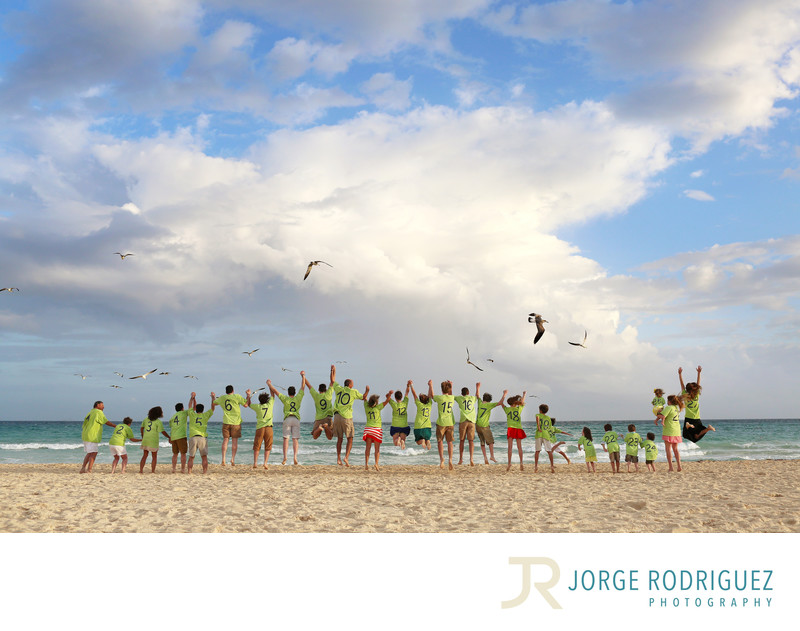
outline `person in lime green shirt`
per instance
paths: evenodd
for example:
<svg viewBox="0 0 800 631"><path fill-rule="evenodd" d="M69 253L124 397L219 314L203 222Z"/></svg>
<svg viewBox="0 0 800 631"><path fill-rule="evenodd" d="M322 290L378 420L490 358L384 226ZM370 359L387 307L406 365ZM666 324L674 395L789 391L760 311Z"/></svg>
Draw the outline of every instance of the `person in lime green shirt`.
<svg viewBox="0 0 800 631"><path fill-rule="evenodd" d="M494 454L494 438L490 426L490 420L491 412L495 407L504 403L508 390L504 390L500 401L492 404L492 395L485 392L481 400L480 389L480 383L476 383L476 396L479 400L476 421L476 432L480 440L481 448L485 464L489 465L489 459L487 459L486 448L488 444L491 461L497 463Z"/></svg>
<svg viewBox="0 0 800 631"><path fill-rule="evenodd" d="M91 473L98 451L98 445L102 439L103 427L107 425L115 429L116 425L107 419L104 413L104 403L101 401L96 401L92 409L86 416L82 425L82 439L85 452L86 453L80 473Z"/></svg>
<svg viewBox="0 0 800 631"><path fill-rule="evenodd" d="M111 473L114 473L120 458L122 462L121 469L121 473L125 473L128 459L125 441L129 439L134 442L138 442L142 439L135 438L131 427L132 421L132 417L125 417L122 422L116 426L109 441L110 448L113 459Z"/></svg>
<svg viewBox="0 0 800 631"><path fill-rule="evenodd" d="M508 460L507 471L511 470L511 461L514 441L516 441L520 464L520 470L524 470L523 460L522 439L526 438L526 434L522 428L522 413L525 405L526 391L521 395L517 395L510 397L506 403L501 405L506 414L507 420Z"/></svg>
<svg viewBox="0 0 800 631"><path fill-rule="evenodd" d="M199 451L202 459L202 468L204 475L208 470L208 421L213 415L216 406L214 402L217 398L214 392L210 392L211 400L211 407L209 411L205 411L204 405L196 403L196 393L192 392L189 404L189 414L187 420L188 448L188 456L187 473L192 475L193 464L196 453Z"/></svg>
<svg viewBox="0 0 800 631"><path fill-rule="evenodd" d="M390 429L390 434L393 440L393 444L405 451L406 445L406 439L410 433L410 429L408 421L408 406L409 400L408 395L410 387L410 380L407 384L404 394L399 390L393 392L394 400L388 400L392 410L392 421Z"/></svg>
<svg viewBox="0 0 800 631"><path fill-rule="evenodd" d="M683 438L695 443L701 439L710 431L716 431L712 425L705 426L700 419L699 406L699 397L703 391L700 382L702 367L698 365L696 381L684 385L682 374L682 368L678 369L682 397L685 404L685 417L682 435Z"/></svg>
<svg viewBox="0 0 800 631"><path fill-rule="evenodd" d="M353 387L355 383L350 379L345 379L343 387L336 382L336 370L335 365L331 365L331 386L334 391L335 401L334 406L333 429L337 439L336 446L337 464L349 467L349 456L352 448L354 436L353 413L352 409L355 400L363 400L363 395ZM342 443L346 438L346 447L344 461L341 456Z"/></svg>
<svg viewBox="0 0 800 631"><path fill-rule="evenodd" d="M636 428L634 424L628 424L628 433L624 437L624 441L626 445L626 456L625 458L627 471L629 474L631 462L635 465L635 472L638 473L638 452L641 447L642 440L640 435L636 432Z"/></svg>
<svg viewBox="0 0 800 631"><path fill-rule="evenodd" d="M678 446L682 441L679 415L684 408L683 397L676 395L671 395L667 398L668 403L657 417L655 423L663 422L663 429L662 436L665 446L665 452L668 464L668 471L673 472L672 458L674 455L678 471L682 471Z"/></svg>
<svg viewBox="0 0 800 631"><path fill-rule="evenodd" d="M328 440L332 440L333 436L333 390L324 383L319 384L319 389L315 390L311 383L306 379L304 384L308 387L315 404L315 418L311 433L312 439L317 440L324 432Z"/></svg>
<svg viewBox="0 0 800 631"><path fill-rule="evenodd" d="M612 473L620 473L620 448L617 433L613 431L613 428L611 424L605 424L604 427L605 433L602 439L602 445L604 450L609 454L609 458L612 470Z"/></svg>
<svg viewBox="0 0 800 631"><path fill-rule="evenodd" d="M413 381L410 379L408 383L411 390L414 400L416 408L416 413L414 423L414 439L417 445L423 446L425 450L430 450L431 446L431 411L433 403L426 394L417 395L413 385Z"/></svg>
<svg viewBox="0 0 800 631"><path fill-rule="evenodd" d="M582 450L585 451L585 460L588 472L592 473L596 473L596 464L597 458L590 428L584 427L582 431L582 434L578 441L578 451Z"/></svg>
<svg viewBox="0 0 800 631"><path fill-rule="evenodd" d="M649 431L646 435L646 439L643 444L645 450L646 466L650 472L655 472L655 468L654 464L658 453L658 448L655 442L655 434Z"/></svg>
<svg viewBox="0 0 800 631"><path fill-rule="evenodd" d="M392 391L390 391L386 394L386 398L381 404L379 395L369 395L370 386L366 386L364 393L364 406L366 421L364 432L362 437L366 444L365 451L365 470L369 470L369 458L371 449L374 445L375 470L379 472L379 454L383 436L382 427L381 411L391 399Z"/></svg>
<svg viewBox="0 0 800 631"><path fill-rule="evenodd" d="M155 473L157 462L157 454L159 447L159 434L163 435L171 442L170 435L166 432L161 419L163 416L163 411L161 407L154 407L149 410L147 418L143 420L141 428L143 456L140 462L140 474L143 472L149 452L151 455L151 472Z"/></svg>
<svg viewBox="0 0 800 631"><path fill-rule="evenodd" d="M222 445L222 460L221 465L226 466L227 451L229 439L232 439L232 445L231 466L235 466L235 462L238 446L238 440L241 436L241 406L247 407L246 399L240 395L235 393L232 384L226 387L226 394L221 396L214 402L216 406L220 406L223 410L223 415L222 434L223 438ZM250 397L251 391L249 390L245 393Z"/></svg>
<svg viewBox="0 0 800 631"><path fill-rule="evenodd" d="M269 379L267 383L273 396L278 398L283 404L283 458L282 465L286 464L287 458L289 437L292 439L293 451L293 464L298 466L298 452L300 432L300 409L304 395L304 390L306 382L305 376L305 372L301 370L301 387L299 393L292 385L287 389L288 396L278 392L274 387Z"/></svg>
<svg viewBox="0 0 800 631"><path fill-rule="evenodd" d="M263 443L265 450L263 468L267 471L269 458L273 444L273 411L275 398L263 391L258 398L259 403L251 403L248 396L249 408L255 412L257 421L253 446L253 468L256 469L259 454Z"/></svg>
<svg viewBox="0 0 800 631"><path fill-rule="evenodd" d="M455 396L455 401L459 408L460 413L459 424L459 458L458 465L463 464L463 453L466 440L468 444L470 466L474 466L474 449L475 423L477 415L478 401L478 396L470 395L468 387L462 387L460 396Z"/></svg>
<svg viewBox="0 0 800 631"><path fill-rule="evenodd" d="M448 466L450 470L454 469L452 460L453 448L454 410L455 399L452 393L452 382L448 380L440 384L442 395L433 395L433 389L432 380L428 380L428 398L434 401L438 407L438 415L436 427L436 434L438 451L440 458L440 468L444 469L444 460L443 451L444 443L446 440L448 452Z"/></svg>
<svg viewBox="0 0 800 631"><path fill-rule="evenodd" d="M659 388L654 388L654 398L652 399L651 404L653 414L657 416L666 403L664 397L664 393L663 389Z"/></svg>
<svg viewBox="0 0 800 631"><path fill-rule="evenodd" d="M176 474L178 456L180 453L181 465L181 473L185 473L186 467L186 459L188 447L187 428L188 409L184 409L183 403L177 403L175 406L175 413L170 419L168 423L170 431L170 435L172 451L172 472Z"/></svg>

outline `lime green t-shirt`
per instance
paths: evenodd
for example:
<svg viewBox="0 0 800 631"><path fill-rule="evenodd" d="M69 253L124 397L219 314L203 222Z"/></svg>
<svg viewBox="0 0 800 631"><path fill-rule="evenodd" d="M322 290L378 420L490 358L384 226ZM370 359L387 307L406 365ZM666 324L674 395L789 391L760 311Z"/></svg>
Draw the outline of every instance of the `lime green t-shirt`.
<svg viewBox="0 0 800 631"><path fill-rule="evenodd" d="M300 420L300 409L303 397L304 397L304 390L301 390L292 397L279 393L278 396L284 407L283 412L284 416L284 420L290 416L294 416Z"/></svg>
<svg viewBox="0 0 800 631"><path fill-rule="evenodd" d="M194 410L189 410L187 426L189 437L197 436L204 437L208 436L207 430L208 420L212 417L214 410L209 410L199 413Z"/></svg>
<svg viewBox="0 0 800 631"><path fill-rule="evenodd" d="M536 415L536 417L538 422L537 426L537 430L535 434L535 438L541 438L549 440L548 436L552 427L552 421L550 417L545 414L540 413Z"/></svg>
<svg viewBox="0 0 800 631"><path fill-rule="evenodd" d="M239 394L233 393L223 395L217 398L214 403L222 408L223 412L223 424L234 425L240 425L242 422L240 406L246 405L246 400Z"/></svg>
<svg viewBox="0 0 800 631"><path fill-rule="evenodd" d="M188 410L184 410L175 413L169 420L170 434L170 438L174 440L188 437L187 436L187 424Z"/></svg>
<svg viewBox="0 0 800 631"><path fill-rule="evenodd" d="M108 421L103 411L97 408L93 408L85 418L82 427L82 441L96 443L100 443L102 439L103 427Z"/></svg>
<svg viewBox="0 0 800 631"><path fill-rule="evenodd" d="M626 446L626 455L637 456L642 442L641 436L635 432L630 432L625 435L624 439Z"/></svg>
<svg viewBox="0 0 800 631"><path fill-rule="evenodd" d="M440 394L442 395L434 395L433 399L436 404L437 402L438 411L437 425L446 427L449 426L454 426L454 412L453 408L455 401L455 397L452 395Z"/></svg>
<svg viewBox="0 0 800 631"><path fill-rule="evenodd" d="M478 409L478 400L476 396L472 395L459 395L455 397L455 401L458 405L460 410L460 417L459 422L470 421L475 423Z"/></svg>
<svg viewBox="0 0 800 631"><path fill-rule="evenodd" d="M476 420L476 425L482 427L489 427L491 412L500 402L490 402L478 401L478 410Z"/></svg>
<svg viewBox="0 0 800 631"><path fill-rule="evenodd" d="M160 433L165 431L163 424L161 419L150 420L149 418L145 418L142 422L142 426L144 430L142 441L142 445L148 447L157 448L159 445L159 437Z"/></svg>
<svg viewBox="0 0 800 631"><path fill-rule="evenodd" d="M315 404L315 420L317 421L333 417L333 397L334 393L332 389L328 389L324 392L319 392L312 387L311 386L310 392Z"/></svg>
<svg viewBox="0 0 800 631"><path fill-rule="evenodd" d="M256 414L257 422L256 429L273 426L273 418L274 398L270 397L266 404L255 403L251 403L250 407Z"/></svg>
<svg viewBox="0 0 800 631"><path fill-rule="evenodd" d="M353 419L353 413L352 408L355 401L363 399L362 395L358 390L344 386L340 386L336 381L333 385L335 395L334 412L346 419Z"/></svg>
<svg viewBox="0 0 800 631"><path fill-rule="evenodd" d="M662 435L672 437L681 436L681 431L679 415L679 410L677 406L669 405L663 408L662 413L664 417Z"/></svg>
<svg viewBox="0 0 800 631"><path fill-rule="evenodd" d="M433 403L429 399L428 403L423 403L419 400L415 400L416 408L416 414L414 424L414 429L431 428L431 412Z"/></svg>
<svg viewBox="0 0 800 631"><path fill-rule="evenodd" d="M617 432L612 431L608 431L603 435L602 441L607 445L607 449L609 453L615 453L620 451Z"/></svg>
<svg viewBox="0 0 800 631"><path fill-rule="evenodd" d="M646 440L642 443L645 450L645 454L646 460L656 460L658 452L658 448L655 442L651 440Z"/></svg>
<svg viewBox="0 0 800 631"><path fill-rule="evenodd" d="M404 397L401 402L391 398L389 402L392 410L392 427L399 427L403 428L408 427L408 404L409 400L408 397Z"/></svg>
<svg viewBox="0 0 800 631"><path fill-rule="evenodd" d="M376 428L381 427L382 420L381 417L381 411L386 404L385 402L380 402L372 407L369 406L368 401L364 400L364 406L366 417L366 427Z"/></svg>
<svg viewBox="0 0 800 631"><path fill-rule="evenodd" d="M520 405L504 408L507 419L507 427L510 428L522 429L522 411L524 407L524 403Z"/></svg>
<svg viewBox="0 0 800 631"><path fill-rule="evenodd" d="M548 431L544 436L544 438L552 443L556 443L556 438L558 433L563 433L561 429L551 424Z"/></svg>
<svg viewBox="0 0 800 631"><path fill-rule="evenodd" d="M699 419L699 393L696 398L687 400L685 406L685 419ZM687 392L683 389L682 393L684 396Z"/></svg>
<svg viewBox="0 0 800 631"><path fill-rule="evenodd" d="M578 441L578 444L582 446L585 452L586 461L596 460L596 450L591 440L584 436L581 436Z"/></svg>
<svg viewBox="0 0 800 631"><path fill-rule="evenodd" d="M109 441L109 445L120 446L124 446L126 441L135 437L131 426L124 423L119 423L116 427Z"/></svg>

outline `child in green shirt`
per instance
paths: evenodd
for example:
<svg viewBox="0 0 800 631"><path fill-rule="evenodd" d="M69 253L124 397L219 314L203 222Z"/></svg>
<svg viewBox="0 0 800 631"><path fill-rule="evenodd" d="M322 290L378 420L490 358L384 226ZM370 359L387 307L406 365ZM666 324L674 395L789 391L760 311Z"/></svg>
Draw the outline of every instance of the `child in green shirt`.
<svg viewBox="0 0 800 631"><path fill-rule="evenodd" d="M604 450L608 453L612 471L612 473L620 473L620 450L617 433L613 431L612 425L607 423L604 426L605 433L602 439L602 445Z"/></svg>
<svg viewBox="0 0 800 631"><path fill-rule="evenodd" d="M122 462L121 469L121 473L125 473L128 459L127 452L125 448L125 441L130 440L134 442L140 442L141 440L134 437L133 431L131 427L132 421L132 417L125 417L121 424L117 425L109 441L111 452L114 457L112 464L111 473L114 473L120 458Z"/></svg>
<svg viewBox="0 0 800 631"><path fill-rule="evenodd" d="M596 451L592 441L592 436L590 428L584 426L581 437L578 442L578 450L585 450L585 459L587 470L592 473L596 473L596 462L597 460Z"/></svg>
<svg viewBox="0 0 800 631"><path fill-rule="evenodd" d="M641 448L642 440L640 435L635 432L636 428L634 424L629 424L628 427L629 433L624 436L624 441L626 445L626 455L625 459L628 474L630 471L630 466L632 462L635 466L635 472L638 473L638 452Z"/></svg>
<svg viewBox="0 0 800 631"><path fill-rule="evenodd" d="M656 443L654 442L655 436L653 432L648 432L646 435L647 440L644 441L643 446L645 450L646 466L650 472L655 472L655 468L654 463L657 457L658 449Z"/></svg>

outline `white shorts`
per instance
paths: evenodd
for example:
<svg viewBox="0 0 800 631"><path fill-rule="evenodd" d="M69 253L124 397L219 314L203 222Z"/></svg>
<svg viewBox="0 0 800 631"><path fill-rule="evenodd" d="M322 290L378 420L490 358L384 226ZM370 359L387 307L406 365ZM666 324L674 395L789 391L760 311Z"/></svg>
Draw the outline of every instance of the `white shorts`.
<svg viewBox="0 0 800 631"><path fill-rule="evenodd" d="M188 454L190 458L194 458L197 451L200 452L201 457L208 457L208 452L207 437L199 436L192 436L188 438Z"/></svg>
<svg viewBox="0 0 800 631"><path fill-rule="evenodd" d="M288 438L290 437L296 439L300 439L300 421L297 417L293 416L288 416L283 423L283 438Z"/></svg>
<svg viewBox="0 0 800 631"><path fill-rule="evenodd" d="M97 453L98 451L99 443L83 441L84 450L86 454L93 453Z"/></svg>
<svg viewBox="0 0 800 631"><path fill-rule="evenodd" d="M142 450L144 451L148 451L153 453L157 453L159 448L158 446L154 447L142 445Z"/></svg>
<svg viewBox="0 0 800 631"><path fill-rule="evenodd" d="M124 445L120 446L116 445L109 445L110 450L112 456L122 456L127 455L126 447Z"/></svg>
<svg viewBox="0 0 800 631"><path fill-rule="evenodd" d="M538 438L540 439L536 439L536 450L539 451L541 447L547 452L551 452L553 449L553 444L549 440L542 438Z"/></svg>

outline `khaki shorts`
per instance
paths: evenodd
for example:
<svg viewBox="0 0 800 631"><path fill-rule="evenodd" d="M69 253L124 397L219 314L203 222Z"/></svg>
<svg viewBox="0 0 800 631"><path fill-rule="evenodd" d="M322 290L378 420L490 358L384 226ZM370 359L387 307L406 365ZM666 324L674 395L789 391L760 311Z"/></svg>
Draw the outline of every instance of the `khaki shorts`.
<svg viewBox="0 0 800 631"><path fill-rule="evenodd" d="M255 429L255 434L253 446L253 450L260 450L263 442L266 451L268 452L272 450L273 442L273 428L271 425Z"/></svg>
<svg viewBox="0 0 800 631"><path fill-rule="evenodd" d="M347 437L348 438L353 438L354 432L353 420L345 418L336 412L333 418L333 431L337 438Z"/></svg>
<svg viewBox="0 0 800 631"><path fill-rule="evenodd" d="M312 429L312 433L316 431L322 427L322 425L326 424L332 426L332 417L326 417L326 418L315 420Z"/></svg>
<svg viewBox="0 0 800 631"><path fill-rule="evenodd" d="M223 424L222 427L222 434L223 438L240 438L242 434L241 431L241 425Z"/></svg>
<svg viewBox="0 0 800 631"><path fill-rule="evenodd" d="M610 452L608 453L609 459L610 462L614 462L619 463L620 461L620 454L619 450L614 452Z"/></svg>
<svg viewBox="0 0 800 631"><path fill-rule="evenodd" d="M173 439L171 445L173 455L174 454L187 454L188 442L186 437L183 438Z"/></svg>
<svg viewBox="0 0 800 631"><path fill-rule="evenodd" d="M495 441L491 430L489 426L481 427L483 426L476 426L476 432L480 440L480 445L493 445Z"/></svg>
<svg viewBox="0 0 800 631"><path fill-rule="evenodd" d="M208 448L207 437L199 436L192 436L188 438L188 453L190 458L194 458L197 451L199 451L202 457L208 457Z"/></svg>
<svg viewBox="0 0 800 631"><path fill-rule="evenodd" d="M638 455L630 455L626 454L625 461L627 463L638 463L639 461Z"/></svg>
<svg viewBox="0 0 800 631"><path fill-rule="evenodd" d="M300 419L295 416L291 415L284 419L283 424L283 438L300 439Z"/></svg>
<svg viewBox="0 0 800 631"><path fill-rule="evenodd" d="M446 426L436 425L436 439L441 442L443 439L447 442L453 442L454 428L453 426Z"/></svg>
<svg viewBox="0 0 800 631"><path fill-rule="evenodd" d="M475 437L475 423L471 421L463 421L459 423L459 440L462 441L464 440L473 441Z"/></svg>

